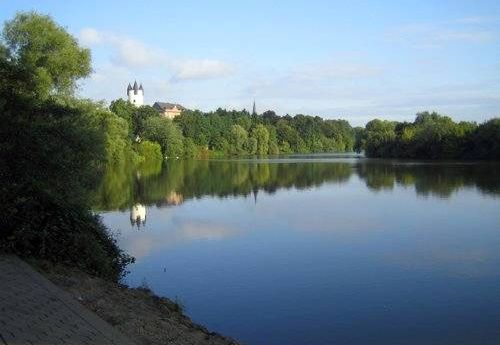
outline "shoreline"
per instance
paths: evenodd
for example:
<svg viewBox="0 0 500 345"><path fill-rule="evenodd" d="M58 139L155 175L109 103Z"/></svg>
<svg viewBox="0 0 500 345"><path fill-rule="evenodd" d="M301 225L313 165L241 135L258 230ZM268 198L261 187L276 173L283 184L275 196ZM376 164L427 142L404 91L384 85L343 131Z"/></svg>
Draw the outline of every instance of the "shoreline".
<svg viewBox="0 0 500 345"><path fill-rule="evenodd" d="M129 338L138 345L144 344L161 345L167 344L186 345L190 344L209 345L242 345L242 343L218 333L212 332L205 327L195 323L183 313L182 306L168 298L156 296L148 287L131 288L121 284L95 277L77 269L36 260L27 261L39 272L57 286L67 292L81 304L99 316Z"/></svg>

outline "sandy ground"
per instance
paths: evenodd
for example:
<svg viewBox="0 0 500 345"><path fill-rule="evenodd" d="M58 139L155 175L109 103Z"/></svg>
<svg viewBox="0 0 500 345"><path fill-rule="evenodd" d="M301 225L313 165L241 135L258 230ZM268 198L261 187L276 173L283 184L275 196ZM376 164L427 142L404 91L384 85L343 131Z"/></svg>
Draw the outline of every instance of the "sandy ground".
<svg viewBox="0 0 500 345"><path fill-rule="evenodd" d="M155 296L152 292L144 288L132 289L94 277L77 270L46 265L38 262L34 265L41 273L59 287L73 295L77 300L111 324L137 344L170 344L183 345L187 344L214 345L241 345L241 343L210 331L202 326L193 323L189 318L182 314L181 308L171 300Z"/></svg>

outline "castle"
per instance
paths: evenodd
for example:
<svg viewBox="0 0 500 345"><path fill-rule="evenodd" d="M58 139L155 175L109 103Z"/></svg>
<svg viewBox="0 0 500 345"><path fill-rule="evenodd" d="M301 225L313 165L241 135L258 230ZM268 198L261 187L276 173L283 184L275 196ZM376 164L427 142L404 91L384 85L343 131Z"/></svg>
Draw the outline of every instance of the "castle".
<svg viewBox="0 0 500 345"><path fill-rule="evenodd" d="M153 106L161 115L167 118L172 119L181 114L182 110L186 110L183 106L179 104L164 102L154 102ZM132 87L129 82L127 89L128 102L138 107L144 105L144 90L142 84L138 85L136 81Z"/></svg>
<svg viewBox="0 0 500 345"><path fill-rule="evenodd" d="M132 87L129 82L127 89L127 91L128 101L132 104L138 107L144 105L144 90L142 84L139 87L137 83L135 80L133 87Z"/></svg>

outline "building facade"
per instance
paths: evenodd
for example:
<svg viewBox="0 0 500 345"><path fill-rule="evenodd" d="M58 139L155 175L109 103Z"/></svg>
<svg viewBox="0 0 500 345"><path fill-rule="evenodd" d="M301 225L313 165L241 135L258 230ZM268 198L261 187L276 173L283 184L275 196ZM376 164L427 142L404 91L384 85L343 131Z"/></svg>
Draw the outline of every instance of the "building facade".
<svg viewBox="0 0 500 345"><path fill-rule="evenodd" d="M182 106L178 104L163 102L155 102L153 106L156 110L160 112L161 115L167 118L172 119L181 114L181 113L185 108Z"/></svg>

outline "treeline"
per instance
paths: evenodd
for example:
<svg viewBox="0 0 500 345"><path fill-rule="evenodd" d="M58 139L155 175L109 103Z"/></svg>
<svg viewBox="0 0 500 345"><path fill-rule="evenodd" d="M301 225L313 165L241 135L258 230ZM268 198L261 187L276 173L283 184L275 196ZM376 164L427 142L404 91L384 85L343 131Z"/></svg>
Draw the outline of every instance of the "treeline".
<svg viewBox="0 0 500 345"><path fill-rule="evenodd" d="M494 118L479 125L474 122L455 122L449 117L435 113L423 112L417 115L413 123L382 120L376 119L368 122L364 129L356 129L356 142L354 146L357 151L364 150L367 157L398 158L450 159L477 159L500 160L500 119Z"/></svg>
<svg viewBox="0 0 500 345"><path fill-rule="evenodd" d="M355 143L354 129L344 120L325 120L319 117L303 115L289 116L278 116L272 111L267 111L260 115L250 113L245 110L241 111L218 109L214 112L204 113L200 111L185 110L172 121L163 117L153 108L149 106L136 107L124 100L120 99L111 103L110 110L128 123L130 130L129 137L133 140L139 142L157 143L164 156L173 157L217 156L270 155L289 153L335 152L352 151Z"/></svg>
<svg viewBox="0 0 500 345"><path fill-rule="evenodd" d="M49 17L30 12L20 13L12 20L5 23L0 40L0 150L0 200L3 207L3 213L0 219L0 250L76 266L96 275L116 280L124 273L124 267L133 260L120 250L99 218L90 211L92 190L97 187L106 166L132 150L126 122L99 104L75 98L76 81L91 74L90 50L79 47L76 40Z"/></svg>
<svg viewBox="0 0 500 345"><path fill-rule="evenodd" d="M110 110L118 117L127 123L129 129L127 135L124 122L123 138L128 137L139 156L146 157L162 155L166 157L197 157L271 155L299 153L362 151L369 157L396 158L463 159L485 159L496 160L500 159L500 119L493 119L479 125L474 122L454 122L450 117L428 112L419 113L413 123L374 119L364 127L351 127L346 120L325 120L316 116L300 115L292 116L278 116L272 111L267 111L260 115L242 111L218 109L213 112L204 113L197 110L185 110L172 121L163 117L153 108L149 106L136 107L124 100L120 99L111 103Z"/></svg>
<svg viewBox="0 0 500 345"><path fill-rule="evenodd" d="M325 120L317 116L300 115L292 116L278 116L272 111L267 111L260 115L249 113L245 110L239 111L229 111L219 108L215 112L203 113L199 111L185 111L173 121L179 125L185 137L190 139L199 147L226 155L259 155L291 153L341 152L353 150L354 142L354 130L346 120Z"/></svg>

